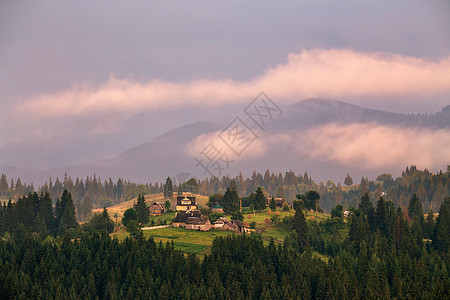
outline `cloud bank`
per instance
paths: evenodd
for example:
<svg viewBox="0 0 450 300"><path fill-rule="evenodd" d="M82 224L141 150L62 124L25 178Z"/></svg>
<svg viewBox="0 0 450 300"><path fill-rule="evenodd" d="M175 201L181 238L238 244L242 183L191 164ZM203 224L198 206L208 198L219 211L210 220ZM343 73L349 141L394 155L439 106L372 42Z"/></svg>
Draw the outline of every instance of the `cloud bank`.
<svg viewBox="0 0 450 300"><path fill-rule="evenodd" d="M195 157L211 142L218 148L226 152L236 165L249 160L260 161L277 160L288 160L294 165L305 160L311 161L332 162L345 167L357 167L362 170L400 170L409 165L416 165L421 168L440 169L450 163L450 129L433 130L397 127L372 124L357 124L343 125L334 123L311 128L304 131L296 131L281 133L265 133L259 132L259 138L253 142L239 158L231 152L219 137L220 132L200 136L191 142L186 149L188 155Z"/></svg>
<svg viewBox="0 0 450 300"><path fill-rule="evenodd" d="M363 169L370 169L383 168L388 169L392 167L403 168L408 165L416 165L423 168L441 168L450 162L450 129L434 130L382 126L373 124L353 124L345 126L333 124L310 129L302 135L302 142L309 147L300 146L298 150L312 159L319 159L337 162L343 165L356 165Z"/></svg>
<svg viewBox="0 0 450 300"><path fill-rule="evenodd" d="M16 116L26 111L34 111L36 116L47 117L83 116L100 112L125 113L133 114L141 110L178 105L184 106L195 104L218 106L234 102L246 102L256 96L260 91L264 91L278 101L288 102L309 97L348 98L366 96L401 97L418 96L429 96L450 92L450 56L435 61L387 53L369 52L358 52L346 49L335 49L329 50L316 49L305 50L298 54L290 54L286 62L269 69L262 74L248 81L238 81L230 79L216 80L199 80L188 82L169 82L156 79L143 83L125 79L112 78L105 84L98 86L85 85L52 94L42 94L25 100L15 107L14 112Z"/></svg>

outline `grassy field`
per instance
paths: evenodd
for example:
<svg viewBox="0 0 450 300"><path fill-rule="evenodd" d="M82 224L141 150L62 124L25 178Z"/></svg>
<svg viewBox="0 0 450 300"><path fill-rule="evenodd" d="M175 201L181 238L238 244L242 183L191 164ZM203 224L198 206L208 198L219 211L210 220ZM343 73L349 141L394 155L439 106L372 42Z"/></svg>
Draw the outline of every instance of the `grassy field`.
<svg viewBox="0 0 450 300"><path fill-rule="evenodd" d="M251 224L251 222L255 222L255 228L261 230L262 230L262 236L266 241L273 238L275 242L282 243L285 237L290 232L285 228L277 224L270 222L266 222L266 219L271 220L275 215L278 220L281 224L283 218L288 217L294 216L295 212L293 211L287 212L279 211L271 212L267 210L259 213L253 214L248 214L244 215L244 220L247 224ZM305 218L309 221L315 220L320 221L330 217L329 215L318 213L312 212L308 212Z"/></svg>
<svg viewBox="0 0 450 300"><path fill-rule="evenodd" d="M145 238L153 237L155 241L164 243L173 241L175 249L181 250L181 251L203 255L209 252L214 238L220 236L227 236L234 233L229 231L225 231L214 229L207 232L203 232L194 230L189 230L182 228L177 228L170 227L166 228L162 228L149 230L143 230ZM129 234L123 230L111 235L116 236L119 240L123 240Z"/></svg>
<svg viewBox="0 0 450 300"><path fill-rule="evenodd" d="M123 202L113 206L108 207L107 209L111 217L115 220L114 215L117 214L118 218L116 220L120 222L123 216L123 214L127 209L132 208L134 204L137 200L137 197L128 201ZM165 203L167 199L165 199L163 193L156 193L154 194L145 195L144 198L147 204L147 205L151 205L153 202L157 202L163 204ZM209 197L201 195L195 194L191 194L197 197L197 203L201 206L206 207L206 203L209 201ZM176 195L175 193L171 200L172 208L175 208ZM99 209L93 209L92 212L95 213L101 213L103 210L103 208Z"/></svg>
<svg viewBox="0 0 450 300"><path fill-rule="evenodd" d="M197 254L201 256L209 252L214 238L221 236L226 236L237 233L215 229L205 232L183 229L185 228L163 228L144 230L144 237L148 238L152 236L156 242L162 242L164 243L173 241L176 249L186 252ZM278 243L282 243L286 235L289 234L289 230L278 224L266 222L265 220L277 215L280 223L284 217L295 215L294 212L272 212L265 211L254 214L248 214L244 215L244 221L248 224L254 221L257 229L262 231L261 235L266 244L272 239ZM323 220L329 217L329 215L310 212L307 215L307 220ZM155 223L159 220L166 220L168 224L174 217L176 213L169 213L162 216L154 217ZM119 240L123 240L128 234L122 227L117 233L113 233Z"/></svg>

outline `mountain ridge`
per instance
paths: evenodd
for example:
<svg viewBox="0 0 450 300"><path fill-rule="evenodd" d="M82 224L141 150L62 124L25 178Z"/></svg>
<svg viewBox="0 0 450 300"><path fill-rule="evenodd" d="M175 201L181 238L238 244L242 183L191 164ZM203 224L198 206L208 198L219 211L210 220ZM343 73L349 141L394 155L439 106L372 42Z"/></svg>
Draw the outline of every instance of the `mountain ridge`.
<svg viewBox="0 0 450 300"><path fill-rule="evenodd" d="M100 159L84 163L36 171L28 170L21 174L23 169L6 168L2 167L9 177L20 177L25 181L39 184L51 177L61 176L66 172L73 177L83 178L94 173L102 178L116 178L120 177L137 182L161 181L166 177L189 171L193 173L198 170L192 157L187 154L186 147L193 140L201 135L219 131L224 128L212 121L195 121L168 131L150 140L130 148L111 158ZM284 113L268 127L267 133L280 133L302 131L312 128L332 123L346 124L361 123L375 123L390 126L446 129L450 128L450 105L445 107L440 111L431 115L409 115L371 109L335 100L311 98L284 107ZM247 172L252 171L247 169L259 169L264 162L263 170L270 166L283 168L291 168L295 166L307 168L318 168L316 174L327 172L323 177L340 172L327 170L325 164L308 160L296 152L282 153L270 152L281 161L278 165L268 158L259 162L256 158L252 157L240 162L237 167L243 169ZM326 165L335 168L343 167L332 163ZM293 159L289 165L289 157ZM315 174L308 169L308 173ZM8 170L13 173L8 175Z"/></svg>

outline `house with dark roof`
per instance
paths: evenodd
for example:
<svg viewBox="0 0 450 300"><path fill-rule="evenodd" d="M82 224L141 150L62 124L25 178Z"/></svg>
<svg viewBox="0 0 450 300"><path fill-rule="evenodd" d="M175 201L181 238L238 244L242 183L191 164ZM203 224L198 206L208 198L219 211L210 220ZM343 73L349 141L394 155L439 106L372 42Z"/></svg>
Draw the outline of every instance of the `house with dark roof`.
<svg viewBox="0 0 450 300"><path fill-rule="evenodd" d="M181 211L177 212L175 217L173 221L172 222L172 226L175 227L185 227L188 218L193 217L201 217L201 215L200 211L196 210L192 210L194 211Z"/></svg>
<svg viewBox="0 0 450 300"><path fill-rule="evenodd" d="M150 204L149 211L151 216L155 216L164 214L165 210L165 206L159 203L155 202L151 205Z"/></svg>
<svg viewBox="0 0 450 300"><path fill-rule="evenodd" d="M211 224L209 218L205 216L201 216L203 217L189 217L185 224L186 229L197 230L203 231L207 231L211 229Z"/></svg>
<svg viewBox="0 0 450 300"><path fill-rule="evenodd" d="M225 230L233 231L242 233L251 231L249 227L241 222L237 220L230 220L232 221L226 220L228 219L224 217L220 217L214 224L213 227L218 229Z"/></svg>
<svg viewBox="0 0 450 300"><path fill-rule="evenodd" d="M199 210L195 210L193 211L183 211L177 212L175 218L172 222L172 227L183 227L187 229L196 230L207 231L211 229L211 224L207 216L202 216Z"/></svg>

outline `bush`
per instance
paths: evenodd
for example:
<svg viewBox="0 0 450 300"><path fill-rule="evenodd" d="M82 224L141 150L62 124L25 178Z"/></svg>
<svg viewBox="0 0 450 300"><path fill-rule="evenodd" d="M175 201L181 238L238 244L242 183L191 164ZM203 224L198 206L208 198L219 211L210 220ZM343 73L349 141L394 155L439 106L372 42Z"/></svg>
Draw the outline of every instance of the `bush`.
<svg viewBox="0 0 450 300"><path fill-rule="evenodd" d="M271 222L275 224L277 224L280 219L279 215L273 215L271 218Z"/></svg>
<svg viewBox="0 0 450 300"><path fill-rule="evenodd" d="M130 233L130 235L137 236L141 231L141 230L137 221L138 220L130 220L127 224L129 225L126 227L126 231Z"/></svg>
<svg viewBox="0 0 450 300"><path fill-rule="evenodd" d="M107 231L107 233L112 233L114 230L114 224L112 220L108 218L107 218L102 214L94 214L94 215L89 221L89 222L83 224L82 228L87 231L91 233L101 233Z"/></svg>
<svg viewBox="0 0 450 300"><path fill-rule="evenodd" d="M254 221L250 223L250 227L251 229L255 229L256 227L256 221L255 223Z"/></svg>
<svg viewBox="0 0 450 300"><path fill-rule="evenodd" d="M299 211L305 208L303 200L295 200L293 203L293 207L295 211Z"/></svg>
<svg viewBox="0 0 450 300"><path fill-rule="evenodd" d="M219 219L221 217L225 216L224 214L216 212L212 212L214 213L209 214L209 219L211 223L213 223L217 221L217 219Z"/></svg>
<svg viewBox="0 0 450 300"><path fill-rule="evenodd" d="M284 212L289 212L291 210L290 205L286 202L284 202L282 208Z"/></svg>

